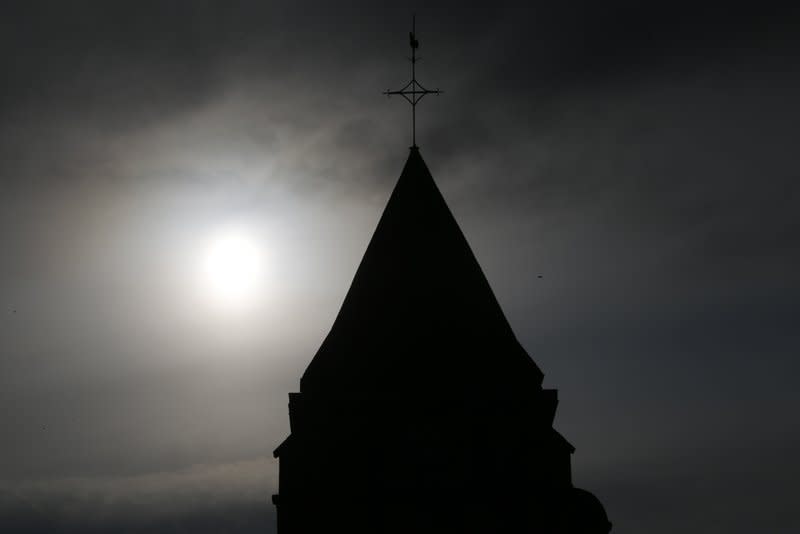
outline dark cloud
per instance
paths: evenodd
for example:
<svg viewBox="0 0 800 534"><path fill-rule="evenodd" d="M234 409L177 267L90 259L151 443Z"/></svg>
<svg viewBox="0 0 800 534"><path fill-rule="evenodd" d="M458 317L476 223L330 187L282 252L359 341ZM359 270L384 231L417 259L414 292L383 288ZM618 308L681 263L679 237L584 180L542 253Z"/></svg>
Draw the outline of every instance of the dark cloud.
<svg viewBox="0 0 800 534"><path fill-rule="evenodd" d="M271 460L258 459L231 464L194 466L179 471L150 473L131 477L109 477L50 479L47 483L21 482L0 486L0 526L4 531L29 533L92 532L140 532L144 530L183 532L275 532L274 510L269 503L269 494L275 492L275 481L268 480Z"/></svg>

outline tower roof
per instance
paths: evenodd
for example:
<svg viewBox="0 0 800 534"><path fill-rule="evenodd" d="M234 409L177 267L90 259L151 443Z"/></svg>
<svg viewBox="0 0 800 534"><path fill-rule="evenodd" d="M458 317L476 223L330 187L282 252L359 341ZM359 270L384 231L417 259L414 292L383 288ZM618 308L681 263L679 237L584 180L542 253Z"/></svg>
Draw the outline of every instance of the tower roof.
<svg viewBox="0 0 800 534"><path fill-rule="evenodd" d="M416 147L412 149L365 253L333 326L301 379L301 391L323 393L381 391L391 395L395 390L473 388L506 389L515 382L527 388L541 384L542 373L517 341L476 259Z"/></svg>

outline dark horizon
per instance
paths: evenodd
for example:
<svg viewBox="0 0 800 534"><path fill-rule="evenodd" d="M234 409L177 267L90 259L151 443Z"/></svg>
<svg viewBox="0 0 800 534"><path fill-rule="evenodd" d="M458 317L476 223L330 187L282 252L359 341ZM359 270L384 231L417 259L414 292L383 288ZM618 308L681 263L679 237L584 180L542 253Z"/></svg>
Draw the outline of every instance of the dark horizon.
<svg viewBox="0 0 800 534"><path fill-rule="evenodd" d="M0 530L13 532L190 531L273 532L277 466L270 453L289 432L285 401L330 329L409 151L409 106L380 94L407 82L410 9L400 6L232 2L8 2L0 19L4 81L0 94L0 174L2 178L0 292L4 297L0 368L3 440L0 446ZM800 341L795 317L800 288L797 139L800 85L795 32L798 10L768 4L720 9L702 2L580 2L524 8L501 2L479 8L444 2L416 10L420 82L446 93L424 99L417 111L417 143L520 343L544 373L543 386L560 390L555 428L574 444L573 480L600 497L617 532L797 532L793 487L800 473L797 376ZM219 243L261 261L252 287L207 277Z"/></svg>

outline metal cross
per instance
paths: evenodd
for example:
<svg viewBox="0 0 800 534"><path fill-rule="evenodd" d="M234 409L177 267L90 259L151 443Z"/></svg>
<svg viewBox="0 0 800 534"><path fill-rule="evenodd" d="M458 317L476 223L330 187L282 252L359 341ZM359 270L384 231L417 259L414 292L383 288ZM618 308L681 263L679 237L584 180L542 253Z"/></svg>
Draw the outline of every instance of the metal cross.
<svg viewBox="0 0 800 534"><path fill-rule="evenodd" d="M412 110L412 148L417 148L415 135L416 121L416 114L415 112L417 103L427 94L435 94L437 95L443 93L439 89L433 90L429 90L424 87L416 80L415 73L415 64L422 58L417 58L415 53L417 48L419 48L419 43L415 35L415 16L412 16L412 30L409 35L409 40L412 51L412 55L410 59L412 67L412 74L411 81L399 90L388 90L383 93L389 97L392 95L401 95L411 104Z"/></svg>

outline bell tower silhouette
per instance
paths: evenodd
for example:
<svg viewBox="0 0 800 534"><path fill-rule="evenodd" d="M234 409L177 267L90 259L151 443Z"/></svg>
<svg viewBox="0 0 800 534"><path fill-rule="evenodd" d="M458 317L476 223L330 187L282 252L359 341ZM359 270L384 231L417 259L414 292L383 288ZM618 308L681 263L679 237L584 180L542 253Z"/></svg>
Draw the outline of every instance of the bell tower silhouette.
<svg viewBox="0 0 800 534"><path fill-rule="evenodd" d="M278 512L278 534L355 533L490 533L607 534L611 527L601 503L592 495L573 486L570 461L575 448L552 427L558 398L555 390L541 388L543 373L519 344L465 238L434 181L417 146L415 142L332 327L301 379L299 392L289 394L290 435L273 453L280 460L279 494L272 497ZM413 31L410 37L413 52L419 44Z"/></svg>

